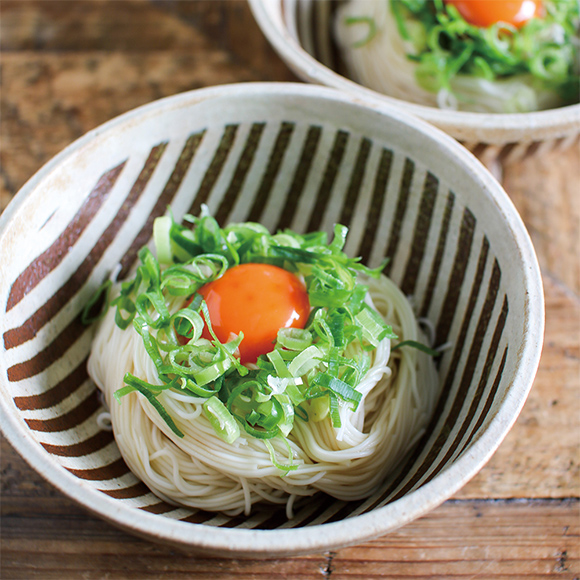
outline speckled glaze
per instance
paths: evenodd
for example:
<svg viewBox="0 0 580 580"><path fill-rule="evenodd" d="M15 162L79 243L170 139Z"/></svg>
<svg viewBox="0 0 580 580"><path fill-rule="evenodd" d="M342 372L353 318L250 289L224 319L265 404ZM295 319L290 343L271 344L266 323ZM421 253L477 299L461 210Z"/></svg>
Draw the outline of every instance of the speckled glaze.
<svg viewBox="0 0 580 580"><path fill-rule="evenodd" d="M210 88L177 95L134 110L98 128L76 141L34 175L0 217L0 405L2 429L11 443L42 476L91 512L133 533L184 550L223 557L273 557L329 550L375 538L419 517L451 496L487 462L518 416L532 384L540 357L544 320L543 295L538 264L524 226L504 191L475 157L446 134L388 104L375 101L367 103L335 90L311 85L254 83ZM300 232L321 228L331 233L335 221L351 227L346 251L374 267L389 255L388 274L412 299L418 314L431 320L439 343L451 344L437 363L443 390L434 417L414 451L369 499L345 503L320 494L300 506L293 520L286 521L283 508L258 509L249 517L231 517L172 506L155 497L127 468L111 434L100 429L96 418L103 407L85 369L93 331L81 324L79 314L94 290L120 264L122 278L135 261L137 249L150 238L153 219L171 209L178 220L185 212L196 213L204 202L220 222L257 220L272 230L288 226Z"/></svg>
<svg viewBox="0 0 580 580"><path fill-rule="evenodd" d="M333 69L332 60L333 49L330 34L331 9L328 0L248 0L255 17L263 32L279 55L298 76L308 82L336 88L357 97L395 106L435 125L461 142L487 165L491 165L494 161L513 161L554 149L563 150L574 144L578 145L580 138L580 104L532 113L510 114L491 114L448 111L409 102L382 94L361 85L340 74ZM327 56L317 58L317 54Z"/></svg>

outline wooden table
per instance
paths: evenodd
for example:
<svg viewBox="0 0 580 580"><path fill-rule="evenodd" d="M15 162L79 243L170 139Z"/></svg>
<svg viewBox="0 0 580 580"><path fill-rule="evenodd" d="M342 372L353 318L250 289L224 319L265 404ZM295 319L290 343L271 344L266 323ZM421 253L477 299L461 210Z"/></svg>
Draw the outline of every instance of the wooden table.
<svg viewBox="0 0 580 580"><path fill-rule="evenodd" d="M488 465L457 495L430 514L392 534L360 546L323 554L272 561L229 561L188 557L134 538L93 517L48 484L2 439L1 578L33 579L98 578L257 578L261 577L316 578L428 577L533 578L550 575L566 578L580 577L579 503L580 381L580 275L579 246L580 200L580 157L578 147L503 166L503 183L528 225L544 271L547 313L545 345L537 380L518 422ZM4 0L0 6L2 55L0 212L20 187L45 162L80 135L116 115L160 97L203 86L242 81L290 81L297 80L269 47L243 0L154 0Z"/></svg>

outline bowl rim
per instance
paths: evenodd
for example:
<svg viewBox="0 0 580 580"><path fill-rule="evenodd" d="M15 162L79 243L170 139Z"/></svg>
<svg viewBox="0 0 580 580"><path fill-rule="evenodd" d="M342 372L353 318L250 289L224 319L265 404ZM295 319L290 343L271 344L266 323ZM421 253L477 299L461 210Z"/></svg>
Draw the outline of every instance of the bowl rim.
<svg viewBox="0 0 580 580"><path fill-rule="evenodd" d="M484 113L442 110L436 107L417 104L387 95L366 87L330 69L304 50L288 30L284 23L282 4L286 0L248 0L256 21L265 36L279 55L293 71L305 81L339 89L363 98L390 104L431 123L463 142L476 144L480 142L491 145L503 145L522 142L527 144L537 141L573 137L580 135L580 103L547 110L525 113Z"/></svg>
<svg viewBox="0 0 580 580"><path fill-rule="evenodd" d="M187 549L225 557L269 557L317 552L359 543L372 539L398 528L423 515L450 497L481 469L498 447L517 418L530 390L539 364L544 332L544 301L540 271L530 238L520 217L508 196L497 181L471 153L449 136L431 125L388 104L364 101L331 88L298 83L237 83L194 90L160 99L127 112L94 129L75 141L41 168L21 189L0 217L0 239L4 235L11 218L25 200L47 176L98 136L165 110L186 107L209 99L266 96L273 98L287 98L291 96L337 103L378 113L405 123L452 152L481 183L504 218L508 229L520 251L523 275L528 286L523 308L528 328L534 329L534 333L525 333L517 358L516 370L502 404L485 429L462 456L427 483L403 498L367 513L337 522L283 530L228 529L184 522L148 513L125 504L102 493L79 479L60 465L56 465L51 457L35 440L21 417L14 413L15 407L9 397L0 397L0 426L9 442L37 472L63 493L97 516L139 536ZM0 357L1 383L5 380L5 364Z"/></svg>

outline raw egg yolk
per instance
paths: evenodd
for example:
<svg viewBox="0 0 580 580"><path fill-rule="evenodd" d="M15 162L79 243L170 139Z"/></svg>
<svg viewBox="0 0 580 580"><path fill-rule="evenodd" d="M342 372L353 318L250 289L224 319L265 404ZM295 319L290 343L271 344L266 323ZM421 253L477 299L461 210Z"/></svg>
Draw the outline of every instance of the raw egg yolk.
<svg viewBox="0 0 580 580"><path fill-rule="evenodd" d="M296 275L281 268L265 264L249 263L229 268L222 277L205 285L198 291L204 298L207 304L213 329L218 339L223 343L228 341L231 333L238 334L242 331L244 336L239 348L241 363L255 363L259 355L272 352L279 328L291 327L304 328L310 312L310 306L307 293L303 283ZM212 338L206 326L201 336L208 339Z"/></svg>
<svg viewBox="0 0 580 580"><path fill-rule="evenodd" d="M540 15L541 9L541 0L445 0L447 4L455 6L463 18L472 25L485 28L490 26L498 22L504 22L519 28L532 18Z"/></svg>

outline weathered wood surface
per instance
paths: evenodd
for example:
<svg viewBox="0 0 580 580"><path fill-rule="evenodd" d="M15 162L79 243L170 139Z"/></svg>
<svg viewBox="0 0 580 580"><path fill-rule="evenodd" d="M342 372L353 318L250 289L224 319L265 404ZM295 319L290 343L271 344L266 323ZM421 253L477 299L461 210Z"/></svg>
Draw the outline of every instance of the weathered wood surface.
<svg viewBox="0 0 580 580"><path fill-rule="evenodd" d="M504 167L503 183L530 230L544 273L547 321L544 352L535 385L517 423L488 465L452 500L420 520L380 540L338 552L272 562L233 562L185 557L130 537L91 517L41 479L2 438L1 472L2 512L1 578L59 578L226 577L255 578L262 577L315 578L430 577L533 578L552 574L571 579L580 575L579 505L580 489L579 447L580 437L580 294L579 228L580 216L580 161L577 147L563 152L553 152ZM76 138L109 119L153 99L198 87L239 81L297 80L266 43L244 1L196 0L147 2L143 0L3 0L0 6L0 39L2 50L2 77L0 137L0 212L34 171Z"/></svg>
<svg viewBox="0 0 580 580"><path fill-rule="evenodd" d="M387 536L365 544L331 553L269 561L218 560L186 555L132 537L88 515L74 503L54 490L25 465L4 440L3 444L2 493L5 499L2 508L2 579L64 580L71 578L141 579L146 577L181 578L270 578L274 576L286 578L474 578L538 578L554 574L564 579L580 576L580 504L575 500L451 500L422 518Z"/></svg>
<svg viewBox="0 0 580 580"><path fill-rule="evenodd" d="M557 150L535 156L518 163L508 164L504 169L503 185L518 209L527 227L537 252L542 269L554 275L576 295L580 295L580 147L577 143L563 151Z"/></svg>
<svg viewBox="0 0 580 580"><path fill-rule="evenodd" d="M578 445L580 437L580 390L579 386L580 352L579 330L580 326L580 307L576 298L549 277L543 277L546 296L546 328L544 348L537 377L525 406L515 425L487 466L467 485L456 496L463 498L560 498L580 496L580 471L578 452Z"/></svg>

